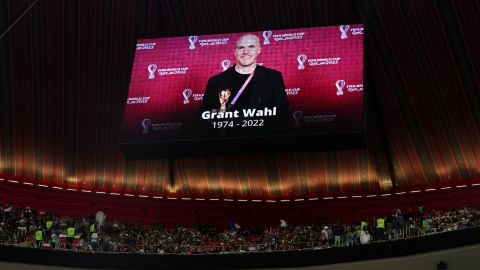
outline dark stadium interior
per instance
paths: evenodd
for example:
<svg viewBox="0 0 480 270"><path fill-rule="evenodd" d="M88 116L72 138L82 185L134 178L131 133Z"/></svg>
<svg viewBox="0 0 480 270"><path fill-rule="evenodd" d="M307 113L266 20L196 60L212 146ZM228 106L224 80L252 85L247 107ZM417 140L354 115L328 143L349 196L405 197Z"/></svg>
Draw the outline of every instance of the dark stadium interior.
<svg viewBox="0 0 480 270"><path fill-rule="evenodd" d="M475 0L198 0L0 0L0 34L9 29L0 39L0 176L0 203L33 204L67 214L88 215L99 208L110 209L112 216L139 221L159 217L160 222L209 222L220 224L233 215L239 220L260 224L276 221L285 215L296 222L310 222L319 216L331 220L363 215L372 216L380 212L391 211L399 205L413 207L422 203L442 209L468 205L477 207L480 164L480 2ZM256 141L245 144L248 153L218 155L200 154L194 148L189 156L188 146L178 146L182 156L153 160L145 148L144 159L128 159L118 145L137 39L339 25L356 23L365 24L365 98L366 126L365 145L358 147L358 137L320 137L310 151L294 151L288 148L288 140L279 141L278 151L255 151ZM314 143L316 138L311 138L302 148Z"/></svg>

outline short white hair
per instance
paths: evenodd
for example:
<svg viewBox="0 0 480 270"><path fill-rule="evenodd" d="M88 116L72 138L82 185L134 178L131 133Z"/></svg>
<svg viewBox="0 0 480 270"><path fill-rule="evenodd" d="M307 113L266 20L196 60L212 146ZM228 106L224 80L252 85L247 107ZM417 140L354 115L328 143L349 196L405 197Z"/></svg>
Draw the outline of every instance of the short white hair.
<svg viewBox="0 0 480 270"><path fill-rule="evenodd" d="M248 37L252 37L259 46L260 44L260 40L258 36L254 34L248 33L250 34L247 34L243 35L236 40L235 45L235 47L237 43L242 39Z"/></svg>

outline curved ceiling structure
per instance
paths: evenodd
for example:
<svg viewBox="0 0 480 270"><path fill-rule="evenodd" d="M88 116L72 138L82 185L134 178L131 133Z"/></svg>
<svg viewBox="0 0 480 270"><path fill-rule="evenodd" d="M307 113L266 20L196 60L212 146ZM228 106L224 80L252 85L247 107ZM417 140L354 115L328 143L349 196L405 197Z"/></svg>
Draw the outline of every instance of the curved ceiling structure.
<svg viewBox="0 0 480 270"><path fill-rule="evenodd" d="M479 178L480 158L480 52L477 48L480 40L480 3L476 1L428 0L421 1L329 0L213 0L209 1L179 0L156 1L152 0L84 0L80 1L40 0L0 41L0 174L5 177L28 179L41 184L110 191L126 191L137 194L194 194L204 196L247 198L290 198L307 194L331 194L366 193L468 182ZM117 144L128 89L136 39L160 37L335 25L361 22L366 25L367 149L305 153L186 158L171 160L126 161ZM6 0L0 2L0 31L4 32L35 0Z"/></svg>

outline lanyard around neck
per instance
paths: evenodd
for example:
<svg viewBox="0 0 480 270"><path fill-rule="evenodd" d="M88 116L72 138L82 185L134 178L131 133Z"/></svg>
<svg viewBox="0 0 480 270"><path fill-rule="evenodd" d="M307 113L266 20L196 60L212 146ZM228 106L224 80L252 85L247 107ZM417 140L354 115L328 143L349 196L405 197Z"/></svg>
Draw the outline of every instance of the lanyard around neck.
<svg viewBox="0 0 480 270"><path fill-rule="evenodd" d="M250 82L254 75L254 71L253 71L246 80L234 98L230 104L229 107L233 106L244 90L247 86L249 82Z"/></svg>

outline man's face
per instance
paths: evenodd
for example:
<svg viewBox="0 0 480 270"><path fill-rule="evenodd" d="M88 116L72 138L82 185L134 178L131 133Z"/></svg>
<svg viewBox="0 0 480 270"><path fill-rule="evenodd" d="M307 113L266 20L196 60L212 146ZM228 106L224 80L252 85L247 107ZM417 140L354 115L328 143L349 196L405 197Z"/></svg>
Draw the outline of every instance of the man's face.
<svg viewBox="0 0 480 270"><path fill-rule="evenodd" d="M242 66L249 66L256 63L257 56L261 53L261 48L258 39L253 36L246 35L240 38L236 43L235 56L238 64Z"/></svg>

